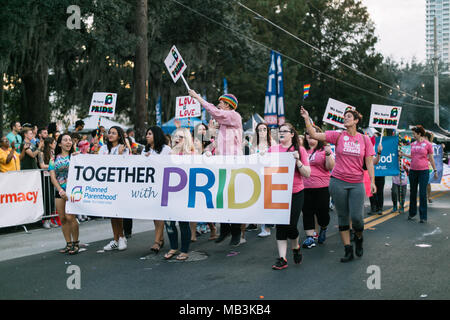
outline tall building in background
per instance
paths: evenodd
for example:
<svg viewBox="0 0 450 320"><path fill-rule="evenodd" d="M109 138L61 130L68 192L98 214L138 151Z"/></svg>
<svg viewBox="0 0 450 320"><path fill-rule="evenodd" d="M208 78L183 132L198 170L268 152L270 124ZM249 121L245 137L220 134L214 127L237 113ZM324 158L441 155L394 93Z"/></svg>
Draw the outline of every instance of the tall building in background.
<svg viewBox="0 0 450 320"><path fill-rule="evenodd" d="M436 17L436 28L437 50L437 55L440 60L450 66L450 0L426 0L426 56L429 63L433 62L434 52L434 17Z"/></svg>

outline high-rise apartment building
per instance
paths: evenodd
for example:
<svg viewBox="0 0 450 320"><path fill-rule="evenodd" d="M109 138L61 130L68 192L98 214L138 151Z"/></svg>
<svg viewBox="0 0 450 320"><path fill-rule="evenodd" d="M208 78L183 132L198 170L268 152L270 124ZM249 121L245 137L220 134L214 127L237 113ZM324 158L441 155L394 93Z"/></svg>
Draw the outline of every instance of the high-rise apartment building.
<svg viewBox="0 0 450 320"><path fill-rule="evenodd" d="M450 66L450 0L426 0L426 56L428 62L432 62L434 55L434 17L436 17L436 28L437 50L437 55L440 60Z"/></svg>

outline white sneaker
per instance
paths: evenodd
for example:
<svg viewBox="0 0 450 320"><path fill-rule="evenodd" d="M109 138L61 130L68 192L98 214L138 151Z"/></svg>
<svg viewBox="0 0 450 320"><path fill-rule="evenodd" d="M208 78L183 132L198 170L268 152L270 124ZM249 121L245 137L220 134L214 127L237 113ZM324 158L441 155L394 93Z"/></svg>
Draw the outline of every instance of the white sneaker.
<svg viewBox="0 0 450 320"><path fill-rule="evenodd" d="M45 220L43 224L43 227L46 229L50 229L51 228L50 223L50 221L49 220Z"/></svg>
<svg viewBox="0 0 450 320"><path fill-rule="evenodd" d="M241 237L240 240L239 244L245 244L247 242L246 239Z"/></svg>
<svg viewBox="0 0 450 320"><path fill-rule="evenodd" d="M258 237L267 237L271 235L270 229L269 231L266 231L266 229L263 229L258 235Z"/></svg>
<svg viewBox="0 0 450 320"><path fill-rule="evenodd" d="M119 248L118 245L118 243L114 240L113 239L110 243L103 248L105 251L109 251L116 250ZM120 239L119 240L120 242Z"/></svg>
<svg viewBox="0 0 450 320"><path fill-rule="evenodd" d="M127 249L127 241L125 237L120 237L118 243L118 250L122 251L123 250Z"/></svg>

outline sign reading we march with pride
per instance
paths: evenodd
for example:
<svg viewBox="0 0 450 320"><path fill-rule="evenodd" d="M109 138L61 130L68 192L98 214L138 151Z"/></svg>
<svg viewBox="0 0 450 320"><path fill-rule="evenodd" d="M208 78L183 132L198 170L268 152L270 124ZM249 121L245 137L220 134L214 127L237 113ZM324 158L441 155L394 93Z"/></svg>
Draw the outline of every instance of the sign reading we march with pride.
<svg viewBox="0 0 450 320"><path fill-rule="evenodd" d="M380 128L393 129L397 129L400 120L401 112L402 107L392 106L380 105L372 104L371 110L371 114L369 123L369 127Z"/></svg>
<svg viewBox="0 0 450 320"><path fill-rule="evenodd" d="M89 115L101 116L108 117L114 117L117 98L117 93L94 92L93 94L89 111Z"/></svg>
<svg viewBox="0 0 450 320"><path fill-rule="evenodd" d="M322 121L333 125L337 127L345 129L344 124L344 115L345 113L348 109L355 110L355 107L349 105L334 99L330 98L329 98L326 110Z"/></svg>

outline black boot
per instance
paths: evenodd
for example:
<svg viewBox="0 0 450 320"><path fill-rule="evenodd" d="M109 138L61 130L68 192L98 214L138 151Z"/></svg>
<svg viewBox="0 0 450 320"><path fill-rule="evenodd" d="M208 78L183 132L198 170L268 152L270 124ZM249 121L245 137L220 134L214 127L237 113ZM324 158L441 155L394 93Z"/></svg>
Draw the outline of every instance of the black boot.
<svg viewBox="0 0 450 320"><path fill-rule="evenodd" d="M359 257L361 257L363 254L363 249L362 245L363 241L363 237L361 233L361 238L357 238L359 237L356 235L355 236L355 254Z"/></svg>
<svg viewBox="0 0 450 320"><path fill-rule="evenodd" d="M341 257L341 262L348 262L354 259L353 250L353 246L351 245L346 245L345 248L345 255L342 259Z"/></svg>

